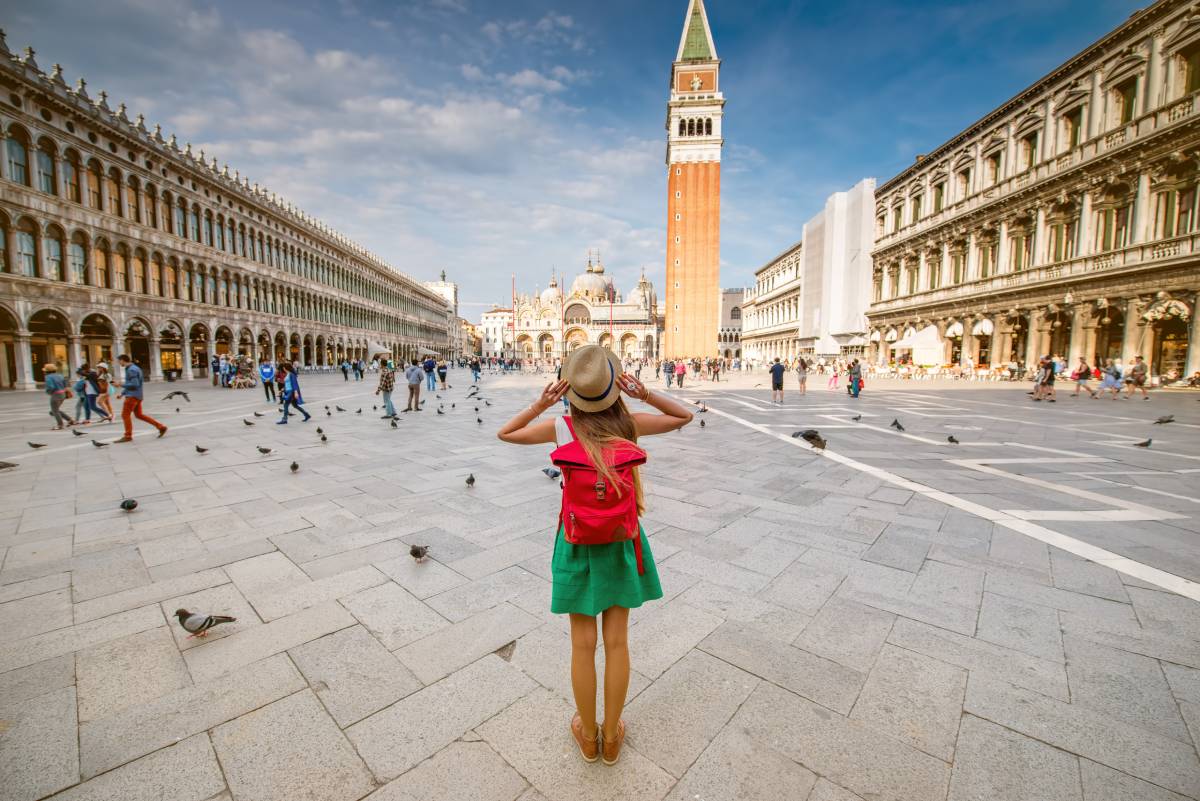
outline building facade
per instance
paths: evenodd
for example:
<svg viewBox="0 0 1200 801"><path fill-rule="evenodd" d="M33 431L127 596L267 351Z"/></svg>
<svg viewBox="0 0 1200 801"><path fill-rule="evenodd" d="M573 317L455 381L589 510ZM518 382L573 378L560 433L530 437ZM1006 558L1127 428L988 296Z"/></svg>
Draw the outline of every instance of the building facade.
<svg viewBox="0 0 1200 801"><path fill-rule="evenodd" d="M1200 325L1195 314L1200 286L1200 229L1197 182L1200 172L1200 7L1180 0L1163 0L1133 14L1125 23L883 185L877 191L872 299L868 313L873 359L882 363L923 350L924 361L989 366L1032 363L1046 354L1097 361L1143 355L1155 377L1190 375L1200 370Z"/></svg>
<svg viewBox="0 0 1200 801"><path fill-rule="evenodd" d="M480 352L484 358L499 358L512 357L514 339L512 330L513 318L513 308L505 308L495 307L489 311L483 313L479 327L481 334Z"/></svg>
<svg viewBox="0 0 1200 801"><path fill-rule="evenodd" d="M803 278L802 270L804 247L802 242L798 242L777 256L755 272L755 286L746 290L742 308L742 329L741 338L744 358L752 363L771 361L775 358L787 359L794 358L799 352L798 332L800 321Z"/></svg>
<svg viewBox="0 0 1200 801"><path fill-rule="evenodd" d="M689 0L688 11L672 71L666 122L668 179L665 318L663 357L714 356L713 344L720 322L720 166L723 143L722 130L724 100L719 81L720 67L703 0Z"/></svg>
<svg viewBox="0 0 1200 801"><path fill-rule="evenodd" d="M717 352L720 357L728 359L738 358L742 357L741 346L741 337L743 318L743 305L746 292L744 288L720 289L721 321L717 338Z"/></svg>
<svg viewBox="0 0 1200 801"><path fill-rule="evenodd" d="M185 380L205 374L215 354L237 353L320 366L385 350L400 358L422 347L448 354L454 317L441 297L282 199L205 156L147 129L142 117L129 121L124 104L112 111L104 94L90 98L83 80L69 89L57 64L48 75L38 67L32 49L14 58L0 35L0 130L4 134L0 167L0 386L33 389L49 360L71 368L128 352L153 381L169 370Z"/></svg>

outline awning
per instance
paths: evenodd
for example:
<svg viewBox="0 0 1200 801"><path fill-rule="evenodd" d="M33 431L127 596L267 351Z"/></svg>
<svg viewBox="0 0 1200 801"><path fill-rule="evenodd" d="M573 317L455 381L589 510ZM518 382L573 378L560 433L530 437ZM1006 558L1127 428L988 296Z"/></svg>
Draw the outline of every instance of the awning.
<svg viewBox="0 0 1200 801"><path fill-rule="evenodd" d="M417 350L419 355L424 355L439 356L438 352L423 346L419 346Z"/></svg>
<svg viewBox="0 0 1200 801"><path fill-rule="evenodd" d="M884 339L888 342L895 342L898 338L898 334L894 328L887 331Z"/></svg>
<svg viewBox="0 0 1200 801"><path fill-rule="evenodd" d="M368 356L372 357L378 354L382 353L390 355L391 351L390 349L382 346L375 342L370 342L368 348Z"/></svg>
<svg viewBox="0 0 1200 801"><path fill-rule="evenodd" d="M910 326L905 329L904 334L904 338L910 338L916 333L917 329L912 326Z"/></svg>
<svg viewBox="0 0 1200 801"><path fill-rule="evenodd" d="M948 327L945 334L947 338L959 337L963 336L964 328L961 322L956 321L949 326Z"/></svg>
<svg viewBox="0 0 1200 801"><path fill-rule="evenodd" d="M994 325L990 319L985 318L976 322L972 329L972 335L977 336L991 336L994 332Z"/></svg>
<svg viewBox="0 0 1200 801"><path fill-rule="evenodd" d="M936 326L931 325L891 344L893 349L908 349L942 347L937 331Z"/></svg>
<svg viewBox="0 0 1200 801"><path fill-rule="evenodd" d="M881 334L877 329L871 333L870 338L870 342L879 342L881 338Z"/></svg>

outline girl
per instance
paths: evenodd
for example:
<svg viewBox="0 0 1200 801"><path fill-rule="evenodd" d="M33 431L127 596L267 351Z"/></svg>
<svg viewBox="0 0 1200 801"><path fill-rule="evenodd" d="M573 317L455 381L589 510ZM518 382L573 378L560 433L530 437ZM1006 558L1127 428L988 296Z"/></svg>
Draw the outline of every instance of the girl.
<svg viewBox="0 0 1200 801"><path fill-rule="evenodd" d="M838 388L839 376L839 364L835 361L832 366L832 373L827 383L827 390L835 390Z"/></svg>
<svg viewBox="0 0 1200 801"><path fill-rule="evenodd" d="M663 596L647 538L639 526L638 536L644 573L639 574L635 543L630 539L595 545L569 544L559 524L551 564L553 582L551 612L570 614L572 649L572 684L577 710L569 726L585 761L592 762L601 757L607 766L617 762L626 728L620 718L625 702L629 678L627 631L629 609ZM642 490L636 467L632 469L632 485L620 485L603 455L642 436L666 433L680 428L693 420L690 410L665 395L649 391L641 382L621 372L619 359L609 350L589 344L571 354L562 370L562 379L547 386L536 401L505 424L497 434L505 442L527 445L554 443L564 445L577 438L600 475L620 493L634 491L639 514L642 510ZM596 724L596 614L601 613L606 662L604 681L604 723ZM630 413L619 395L623 392L652 406L660 414ZM570 401L571 418L537 419L565 396Z"/></svg>
<svg viewBox="0 0 1200 801"><path fill-rule="evenodd" d="M442 390L448 389L447 382L448 365L445 360L439 360L436 367L436 372L438 381Z"/></svg>
<svg viewBox="0 0 1200 801"><path fill-rule="evenodd" d="M801 357L797 360L796 369L798 379L800 395L806 395L806 387L808 367L807 363L803 357Z"/></svg>
<svg viewBox="0 0 1200 801"><path fill-rule="evenodd" d="M116 391L106 363L101 362L97 366L96 370L98 379L98 385L100 392L97 398L98 405L106 412L111 422L114 416L111 400Z"/></svg>
<svg viewBox="0 0 1200 801"><path fill-rule="evenodd" d="M283 378L283 390L282 397L283 401L282 418L276 424L288 424L289 409L293 408L302 414L304 422L308 422L312 417L303 407L303 401L298 382L297 374L291 364L285 361L281 363L279 371Z"/></svg>

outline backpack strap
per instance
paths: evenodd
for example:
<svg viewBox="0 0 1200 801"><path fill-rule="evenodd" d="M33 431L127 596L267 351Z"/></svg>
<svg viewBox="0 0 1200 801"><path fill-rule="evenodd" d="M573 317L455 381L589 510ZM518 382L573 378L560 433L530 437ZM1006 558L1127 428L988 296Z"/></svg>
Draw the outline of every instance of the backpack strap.
<svg viewBox="0 0 1200 801"><path fill-rule="evenodd" d="M564 445L574 440L574 430L570 420L569 416L555 417L555 425L556 441L559 446Z"/></svg>

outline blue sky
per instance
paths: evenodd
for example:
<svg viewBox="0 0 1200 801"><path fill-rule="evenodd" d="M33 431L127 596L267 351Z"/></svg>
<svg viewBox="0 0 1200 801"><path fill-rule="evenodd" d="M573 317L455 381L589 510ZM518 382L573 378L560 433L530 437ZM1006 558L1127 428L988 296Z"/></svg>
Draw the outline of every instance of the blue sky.
<svg viewBox="0 0 1200 801"><path fill-rule="evenodd" d="M198 3L191 0L42 0L0 10L12 51L32 43L44 68L60 61L70 84L83 74L93 95L102 89L137 113L298 204L418 278L432 279L443 269L461 285L462 314L474 320L491 302L507 302L512 272L521 288L545 287L552 267L573 276L594 246L624 292L642 270L661 288L665 247L665 107L670 67L682 27L687 0L446 0ZM826 196L870 175L884 181L1117 25L1138 7L1127 0L871 1L706 0L727 97L723 172L722 285L747 285L757 267L800 237L802 223L820 209Z"/></svg>

